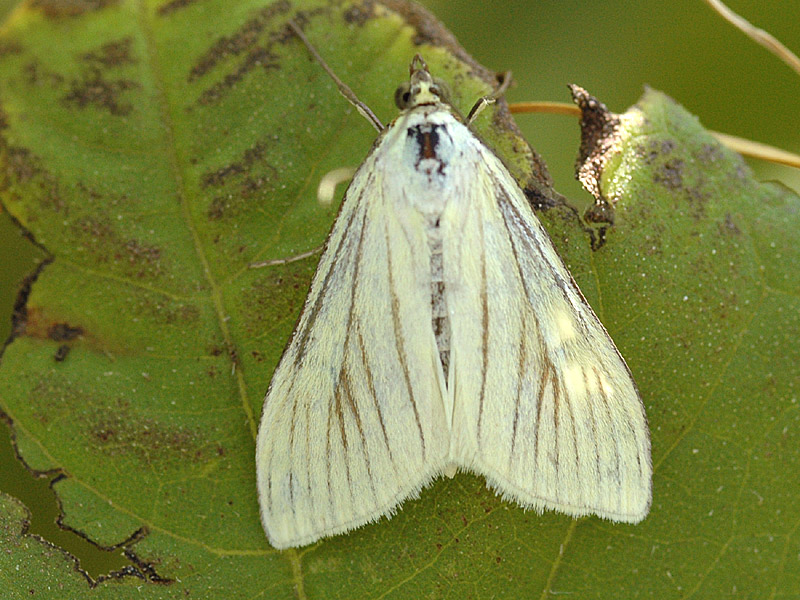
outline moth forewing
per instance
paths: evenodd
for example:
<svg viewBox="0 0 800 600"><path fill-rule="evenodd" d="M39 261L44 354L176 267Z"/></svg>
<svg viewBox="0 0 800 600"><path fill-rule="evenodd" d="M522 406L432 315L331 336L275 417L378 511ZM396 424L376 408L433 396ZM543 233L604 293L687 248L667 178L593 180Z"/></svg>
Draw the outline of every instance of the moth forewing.
<svg viewBox="0 0 800 600"><path fill-rule="evenodd" d="M520 190L497 157L457 122L452 125L462 165L472 166L468 185L459 197L450 198L441 220L444 243L445 296L452 318L451 374L455 408L451 442L451 461L484 474L498 491L524 505L535 509L552 508L575 515L594 514L622 521L640 521L649 509L651 472L648 430L643 408L629 371L603 326L589 307Z"/></svg>
<svg viewBox="0 0 800 600"><path fill-rule="evenodd" d="M500 160L477 138L443 99L422 58L414 57L408 89L400 94L402 112L385 130L353 178L315 274L299 323L271 381L266 397L257 442L256 466L262 520L271 544L277 548L303 545L393 514L399 504L441 473L453 474L456 468L478 472L504 497L538 510L552 508L576 516L592 514L619 521L638 522L649 509L651 472L649 434L642 404L627 366L569 274L519 188Z"/></svg>
<svg viewBox="0 0 800 600"><path fill-rule="evenodd" d="M305 545L321 537L346 531L392 513L403 499L416 493L443 469L450 432L443 413L441 371L436 371L436 342L430 328L418 327L420 318L430 322L430 275L423 267L427 256L413 247L424 240L416 223L416 215L386 197L386 166L379 162L391 154L384 145L397 143L384 136L354 176L316 272L298 325L276 371L266 397L257 443L257 471L262 520L271 544L277 548Z"/></svg>

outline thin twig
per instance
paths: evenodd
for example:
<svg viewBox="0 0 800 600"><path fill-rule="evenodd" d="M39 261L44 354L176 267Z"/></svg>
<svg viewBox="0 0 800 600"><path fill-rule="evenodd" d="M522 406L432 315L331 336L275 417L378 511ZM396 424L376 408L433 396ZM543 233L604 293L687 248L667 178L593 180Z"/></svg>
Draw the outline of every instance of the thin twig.
<svg viewBox="0 0 800 600"><path fill-rule="evenodd" d="M769 145L722 133L711 131L710 133L725 146L737 152L742 155L792 167L800 168L800 156L784 150L779 149Z"/></svg>
<svg viewBox="0 0 800 600"><path fill-rule="evenodd" d="M728 148L745 156L779 164L800 168L800 156L772 146L731 135L713 131L709 131L715 138ZM509 111L514 114L527 113L534 113L557 114L580 117L581 113L579 108L570 104L554 102L522 102L509 104Z"/></svg>
<svg viewBox="0 0 800 600"><path fill-rule="evenodd" d="M556 102L549 102L544 101L540 102L518 102L509 104L509 111L514 114L531 113L556 114L579 117L582 115L580 108L572 104Z"/></svg>
<svg viewBox="0 0 800 600"><path fill-rule="evenodd" d="M754 41L766 48L800 75L800 58L769 33L761 29L754 26L742 17L732 11L724 4L718 0L704 0L711 8L726 20L742 31L746 35Z"/></svg>

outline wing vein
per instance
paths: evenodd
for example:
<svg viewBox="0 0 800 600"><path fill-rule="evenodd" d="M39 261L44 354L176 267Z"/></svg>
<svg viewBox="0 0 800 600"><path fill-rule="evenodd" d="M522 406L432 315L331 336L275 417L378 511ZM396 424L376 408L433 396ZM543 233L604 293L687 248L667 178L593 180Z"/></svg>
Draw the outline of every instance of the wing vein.
<svg viewBox="0 0 800 600"><path fill-rule="evenodd" d="M547 264L557 286L564 300L575 309L574 312L585 332L591 329L585 318L583 311L579 310L573 301L568 286L572 286L572 291L585 305L586 303L581 292L568 273L568 281L561 274L559 265L554 264L538 242L540 234L531 229L530 225L517 208L510 200L506 194L496 196L505 222L506 228L510 230L508 220L512 219L525 232L525 237L529 240L543 262ZM532 298L526 280L522 278L523 284L528 298ZM496 184L500 187L500 183L495 180ZM517 253L515 248L515 258Z"/></svg>
<svg viewBox="0 0 800 600"><path fill-rule="evenodd" d="M614 423L614 415L612 414L608 399L603 388L601 375L597 367L593 368L597 382L598 389L603 400L604 405L608 414L609 422ZM616 470L616 481L619 487L621 485L620 454L619 442L616 438L618 436L613 436L615 437L616 450L615 454L616 464L615 468Z"/></svg>
<svg viewBox="0 0 800 600"><path fill-rule="evenodd" d="M385 227L385 235L387 247L387 251L389 282L391 301L391 308L396 348L401 365L408 396L414 413L416 423L420 436L423 459L426 457L426 444L412 385L405 352L404 339L399 313L399 301L395 287L395 283L393 274L391 246L388 230Z"/></svg>
<svg viewBox="0 0 800 600"><path fill-rule="evenodd" d="M559 463L560 459L559 444L560 439L559 432L559 418L561 391L561 383L557 371L553 369L551 376L553 391L553 422L554 426L553 433L555 455L553 461L555 469L556 479L559 480Z"/></svg>
<svg viewBox="0 0 800 600"><path fill-rule="evenodd" d="M595 450L595 459L596 481L601 481L601 460L597 430L597 419L594 412L593 402L589 401L587 405L591 417L592 427L592 441L594 442ZM586 370L583 370L584 387L587 391L590 389L589 380Z"/></svg>
<svg viewBox="0 0 800 600"><path fill-rule="evenodd" d="M358 212L355 208L350 215L345 227L338 245L333 254L334 260L331 260L320 290L312 306L308 307L308 319L305 327L299 334L298 344L299 349L295 358L295 368L301 363L305 355L306 341L314 327L315 322L327 294L330 283L336 271L336 266L338 262L335 258L340 256L343 248L350 240L349 231ZM361 206L364 189L369 188L372 181L371 174L367 181L360 191L359 195L353 202L356 207ZM364 220L368 211L364 210L362 219L361 234L359 238L356 263L357 268L364 228ZM323 250L323 258L327 256L328 247Z"/></svg>
<svg viewBox="0 0 800 600"><path fill-rule="evenodd" d="M517 381L515 399L515 408L512 432L511 452L509 454L509 470L510 472L513 458L516 454L516 447L519 415L520 399L522 391L522 382L524 375L524 371L527 360L527 346L525 342L527 338L527 321L524 309L521 314L521 326L520 341L518 351L519 356L518 360Z"/></svg>
<svg viewBox="0 0 800 600"><path fill-rule="evenodd" d="M349 407L353 415L360 438L365 464L369 478L370 487L374 497L377 501L377 496L374 484L370 457L368 448L359 410L352 393L351 381L350 381L349 373L344 379L344 390Z"/></svg>
<svg viewBox="0 0 800 600"><path fill-rule="evenodd" d="M489 355L488 351L489 335L489 318L487 284L486 260L485 251L486 246L484 229L482 219L478 218L481 234L481 243L480 247L484 251L480 253L481 261L481 287L480 291L481 305L481 324L482 330L481 349L482 353L481 372L481 386L479 400L477 432L477 445L480 450L482 446L482 428L484 404L487 378Z"/></svg>
<svg viewBox="0 0 800 600"><path fill-rule="evenodd" d="M351 499L354 499L352 483L350 471L349 448L348 438L344 421L341 396L343 392L343 385L338 385L334 394L336 418L338 422L340 435L343 446L343 459L348 486L350 493Z"/></svg>
<svg viewBox="0 0 800 600"><path fill-rule="evenodd" d="M570 396L565 387L564 394L564 400L568 416L571 424L573 445L575 454L575 459L576 473L581 474L580 456L577 438L577 430L575 422L575 418ZM590 406L591 402L585 402Z"/></svg>
<svg viewBox="0 0 800 600"><path fill-rule="evenodd" d="M382 410L378 401L373 379L372 372L367 360L366 350L364 344L363 338L359 328L358 333L358 339L362 360L364 366L371 398L372 398L377 413L383 436L385 445L391 462L395 466L395 462L388 436Z"/></svg>

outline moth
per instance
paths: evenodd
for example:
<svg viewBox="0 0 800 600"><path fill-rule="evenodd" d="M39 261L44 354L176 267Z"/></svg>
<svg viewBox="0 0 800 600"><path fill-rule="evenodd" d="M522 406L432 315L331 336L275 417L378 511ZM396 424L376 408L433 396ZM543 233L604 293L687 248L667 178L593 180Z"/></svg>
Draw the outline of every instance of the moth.
<svg viewBox="0 0 800 600"><path fill-rule="evenodd" d="M558 255L524 195L501 160L469 129L470 122L493 97L482 98L466 120L460 117L419 54L411 61L409 82L395 93L400 114L386 127L331 71L295 24L290 25L337 84L340 90L380 131L378 140L352 179L316 270L302 314L267 391L257 440L256 469L262 523L272 546L279 549L305 545L392 515L406 498L414 497L436 477L461 470L480 474L501 497L540 512L550 508L576 517L592 514L615 521L637 523L647 515L651 499L651 465L649 431L643 405L628 367Z"/></svg>

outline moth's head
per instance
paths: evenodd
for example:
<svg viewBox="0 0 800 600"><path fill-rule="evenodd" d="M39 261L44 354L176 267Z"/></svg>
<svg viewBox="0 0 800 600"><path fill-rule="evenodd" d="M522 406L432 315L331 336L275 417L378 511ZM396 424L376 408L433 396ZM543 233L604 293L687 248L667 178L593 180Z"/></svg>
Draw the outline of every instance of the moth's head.
<svg viewBox="0 0 800 600"><path fill-rule="evenodd" d="M410 72L410 78L408 82L400 85L395 92L395 104L402 110L410 109L424 105L434 105L444 103L449 104L449 95L446 85L442 80L432 77L425 62L418 53L412 60L409 68Z"/></svg>

